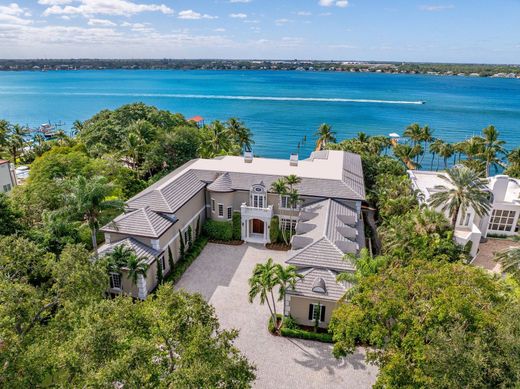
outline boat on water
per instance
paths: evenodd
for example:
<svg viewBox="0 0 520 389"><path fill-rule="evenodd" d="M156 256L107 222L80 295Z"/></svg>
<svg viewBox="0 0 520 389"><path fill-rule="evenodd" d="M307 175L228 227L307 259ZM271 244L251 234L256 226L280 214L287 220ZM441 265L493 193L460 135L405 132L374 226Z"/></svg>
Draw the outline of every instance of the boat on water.
<svg viewBox="0 0 520 389"><path fill-rule="evenodd" d="M57 133L57 126L52 124L49 121L48 123L44 123L40 125L37 131L41 133L46 139L51 139L55 137Z"/></svg>

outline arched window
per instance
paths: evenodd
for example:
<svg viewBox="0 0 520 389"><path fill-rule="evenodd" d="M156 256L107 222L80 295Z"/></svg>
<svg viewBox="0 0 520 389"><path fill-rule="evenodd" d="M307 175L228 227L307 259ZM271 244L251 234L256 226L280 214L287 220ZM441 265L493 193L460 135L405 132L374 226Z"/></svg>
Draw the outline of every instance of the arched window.
<svg viewBox="0 0 520 389"><path fill-rule="evenodd" d="M267 206L265 185L262 183L258 184L256 184L251 187L250 194L250 200L251 206L252 206L256 208L266 208Z"/></svg>

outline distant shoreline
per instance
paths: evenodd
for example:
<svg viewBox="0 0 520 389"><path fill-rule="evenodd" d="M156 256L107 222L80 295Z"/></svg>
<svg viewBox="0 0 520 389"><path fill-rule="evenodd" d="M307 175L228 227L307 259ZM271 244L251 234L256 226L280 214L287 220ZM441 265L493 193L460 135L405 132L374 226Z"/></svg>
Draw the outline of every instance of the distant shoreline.
<svg viewBox="0 0 520 389"><path fill-rule="evenodd" d="M456 76L506 78L520 79L520 65L457 64L425 63L350 61L312 61L290 60L285 61L271 60L183 60L159 59L155 60L97 59L72 59L68 60L54 59L0 60L0 71L53 71L60 70L64 71L87 70L245 70L329 72L375 73L398 74L422 74L436 76Z"/></svg>

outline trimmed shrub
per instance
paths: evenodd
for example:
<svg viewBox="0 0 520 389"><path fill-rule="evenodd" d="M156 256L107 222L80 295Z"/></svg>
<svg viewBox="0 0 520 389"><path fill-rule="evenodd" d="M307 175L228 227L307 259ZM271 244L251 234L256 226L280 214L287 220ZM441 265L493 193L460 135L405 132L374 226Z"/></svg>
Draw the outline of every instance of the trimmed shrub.
<svg viewBox="0 0 520 389"><path fill-rule="evenodd" d="M208 239L205 237L201 237L193 242L191 250L188 251L183 258L179 259L174 269L169 274L166 278L166 281L170 281L174 283L178 281L182 275L186 270L200 254L208 242Z"/></svg>
<svg viewBox="0 0 520 389"><path fill-rule="evenodd" d="M234 212L232 216L233 240L241 240L241 213L239 212Z"/></svg>
<svg viewBox="0 0 520 389"><path fill-rule="evenodd" d="M272 243L277 243L280 237L280 233L279 220L278 216L274 216L271 220L270 225L270 232L269 230L271 244Z"/></svg>
<svg viewBox="0 0 520 389"><path fill-rule="evenodd" d="M197 220L195 234L195 240L197 240L200 236L201 231L200 227L200 223L201 219L200 214Z"/></svg>
<svg viewBox="0 0 520 389"><path fill-rule="evenodd" d="M293 316L288 316L284 318L283 323L283 327L290 329L299 329L299 327L295 320L291 317Z"/></svg>
<svg viewBox="0 0 520 389"><path fill-rule="evenodd" d="M170 270L170 274L173 271L174 267L174 261L172 251L170 246L168 246L168 259Z"/></svg>
<svg viewBox="0 0 520 389"><path fill-rule="evenodd" d="M191 247L193 242L192 233L192 229L191 225L189 226L188 227L187 232L188 238L186 243L187 245L188 251Z"/></svg>
<svg viewBox="0 0 520 389"><path fill-rule="evenodd" d="M156 261L157 280L157 282L158 286L159 285L163 283L163 272L161 264L159 258Z"/></svg>
<svg viewBox="0 0 520 389"><path fill-rule="evenodd" d="M184 256L185 252L185 244L182 232L180 229L179 231L180 246L179 251L179 257L181 260Z"/></svg>
<svg viewBox="0 0 520 389"><path fill-rule="evenodd" d="M233 236L233 232L232 223L227 221L223 221L207 220L203 227L203 231L206 236L210 239L215 240L227 241L232 240Z"/></svg>
<svg viewBox="0 0 520 389"><path fill-rule="evenodd" d="M282 336L287 337L297 338L301 339L314 340L326 343L333 343L333 338L332 334L328 333L318 333L307 331L300 329L292 329L282 326L280 331Z"/></svg>

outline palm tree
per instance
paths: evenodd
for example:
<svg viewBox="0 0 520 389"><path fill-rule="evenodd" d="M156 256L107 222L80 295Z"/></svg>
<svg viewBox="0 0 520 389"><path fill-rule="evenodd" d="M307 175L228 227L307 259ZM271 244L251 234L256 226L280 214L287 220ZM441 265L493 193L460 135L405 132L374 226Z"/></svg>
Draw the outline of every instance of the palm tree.
<svg viewBox="0 0 520 389"><path fill-rule="evenodd" d="M412 142L412 146L414 146L420 142L422 141L423 134L423 130L418 123L413 123L408 126L405 130L403 134L404 137L409 138Z"/></svg>
<svg viewBox="0 0 520 389"><path fill-rule="evenodd" d="M115 271L118 271L128 263L129 256L133 253L132 249L122 244L116 246L109 256L109 268Z"/></svg>
<svg viewBox="0 0 520 389"><path fill-rule="evenodd" d="M248 296L249 303L252 303L257 296L259 296L261 305L267 303L275 329L277 329L277 318L276 305L274 297L273 290L277 284L276 266L273 262L272 258L269 258L265 264L259 263L256 264L252 275L248 281L250 288Z"/></svg>
<svg viewBox="0 0 520 389"><path fill-rule="evenodd" d="M233 142L230 133L223 123L217 120L208 125L203 128L202 137L202 141L199 152L203 158L212 158L219 155L225 154L232 151Z"/></svg>
<svg viewBox="0 0 520 389"><path fill-rule="evenodd" d="M520 281L520 247L511 247L495 254L495 259L501 266L503 272L511 274L514 278Z"/></svg>
<svg viewBox="0 0 520 389"><path fill-rule="evenodd" d="M433 170L433 165L435 158L436 155L440 154L440 152L444 143L441 139L436 139L429 145L429 150L432 155L431 167L430 170ZM440 169L439 168L439 159L437 162L437 166L436 170Z"/></svg>
<svg viewBox="0 0 520 389"><path fill-rule="evenodd" d="M141 258L136 255L133 250L129 255L126 262L125 266L128 273L128 277L134 285L137 285L140 276L146 279L146 274L148 269L148 265L144 262L145 258Z"/></svg>
<svg viewBox="0 0 520 389"><path fill-rule="evenodd" d="M315 135L318 139L317 140L316 147L316 151L322 150L326 145L328 143L335 143L336 141L335 132L333 131L331 126L325 123L324 123L320 125L320 126L315 134Z"/></svg>
<svg viewBox="0 0 520 389"><path fill-rule="evenodd" d="M26 142L24 137L29 133L28 129L23 127L18 124L14 124L16 125L9 126L6 137L6 145L12 158L12 162L15 166L18 157Z"/></svg>
<svg viewBox="0 0 520 389"><path fill-rule="evenodd" d="M97 234L99 227L100 219L105 212L109 210L118 210L122 208L122 202L118 200L107 200L107 198L113 191L113 185L107 181L106 177L97 176L89 180L82 176L78 176L70 182L69 192L66 198L66 202L73 212L81 216L90 228L93 248L96 259L98 257L97 242Z"/></svg>
<svg viewBox="0 0 520 389"><path fill-rule="evenodd" d="M499 133L494 126L491 125L483 129L483 138L482 152L478 155L486 164L486 177L490 176L490 170L491 166L495 167L502 165L501 160L499 156L505 154L504 141L498 139L499 137Z"/></svg>
<svg viewBox="0 0 520 389"><path fill-rule="evenodd" d="M418 168L419 164L414 161L418 154L422 151L422 147L419 145L412 146L408 144L397 144L393 149L394 155L399 159L406 165L408 169L413 170Z"/></svg>
<svg viewBox="0 0 520 389"><path fill-rule="evenodd" d="M467 160L472 160L482 153L484 144L483 143L483 138L476 136L470 138L463 142L464 144L463 151L466 156Z"/></svg>
<svg viewBox="0 0 520 389"><path fill-rule="evenodd" d="M361 278L376 274L383 267L388 263L388 258L381 256L372 257L369 250L366 248L362 248L358 256L349 253L345 255L344 260L351 262L356 268L356 273L344 272L341 273L335 278L339 281L357 284Z"/></svg>
<svg viewBox="0 0 520 389"><path fill-rule="evenodd" d="M253 143L254 145L253 136L251 130L244 125L244 123L235 118L230 118L227 122L227 128L230 134L234 139L236 143L240 146L240 148L245 150L250 151Z"/></svg>
<svg viewBox="0 0 520 389"><path fill-rule="evenodd" d="M464 166L460 165L446 170L446 174L440 174L439 177L446 182L447 185L439 185L435 186L436 193L433 194L430 199L430 205L436 208L440 207L443 212L447 211L451 221L452 228L455 229L459 212L462 211L462 218L464 218L469 207L473 208L478 216L482 217L487 214L491 208L489 196L487 189L487 181L479 177L478 173Z"/></svg>
<svg viewBox="0 0 520 389"><path fill-rule="evenodd" d="M425 143L423 145L423 150L427 150L428 148L428 144L434 140L433 135L433 130L427 125L421 129L421 134L420 140ZM424 158L424 152L420 162L422 163L422 161Z"/></svg>
<svg viewBox="0 0 520 389"><path fill-rule="evenodd" d="M444 168L447 169L448 167L448 159L452 157L454 154L454 149L452 144L448 143L443 143L440 148L440 150L438 154L442 157L443 157L444 163Z"/></svg>
<svg viewBox="0 0 520 389"><path fill-rule="evenodd" d="M279 287L279 294L278 301L282 301L284 298L288 289L294 289L296 282L304 276L298 273L295 266L289 265L285 267L277 263L275 270L276 280L275 278L276 283Z"/></svg>

